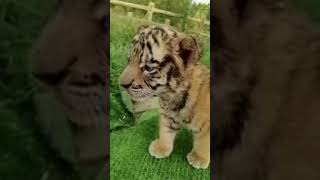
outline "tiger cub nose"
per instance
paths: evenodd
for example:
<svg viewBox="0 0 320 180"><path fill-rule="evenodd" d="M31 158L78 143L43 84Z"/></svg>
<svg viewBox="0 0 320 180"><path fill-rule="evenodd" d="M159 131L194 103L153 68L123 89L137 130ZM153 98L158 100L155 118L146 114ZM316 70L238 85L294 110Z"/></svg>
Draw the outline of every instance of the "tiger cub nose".
<svg viewBox="0 0 320 180"><path fill-rule="evenodd" d="M130 88L131 87L133 89L140 89L143 87L141 85L134 82L129 82L131 83L120 83L120 87L121 86L126 89Z"/></svg>
<svg viewBox="0 0 320 180"><path fill-rule="evenodd" d="M124 84L126 83L121 83L120 86L126 89L128 89L131 85L133 83Z"/></svg>

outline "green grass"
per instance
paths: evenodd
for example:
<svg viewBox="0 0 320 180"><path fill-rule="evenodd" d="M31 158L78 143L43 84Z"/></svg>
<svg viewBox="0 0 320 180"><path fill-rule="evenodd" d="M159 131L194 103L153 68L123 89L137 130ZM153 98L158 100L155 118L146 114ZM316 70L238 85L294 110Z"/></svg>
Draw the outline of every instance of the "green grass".
<svg viewBox="0 0 320 180"><path fill-rule="evenodd" d="M155 111L144 117L141 123L134 125L134 117L126 109L121 100L120 92L118 84L119 76L127 64L127 57L128 47L135 32L139 24L136 22L128 21L127 19L111 16L110 45L110 72L111 84L110 82L111 99L110 103L111 119L110 125L111 131L110 151L111 179L121 180L126 179L138 180L149 179L155 180L159 179L209 179L209 170L197 170L191 167L186 160L186 156L192 147L192 138L189 132L185 131L181 132L177 137L176 146L172 155L168 158L162 160L158 160L150 156L148 152L148 147L152 140L156 138L158 134L158 126L159 116ZM209 39L200 39L201 43L203 47L202 62L209 66L210 64L210 44Z"/></svg>
<svg viewBox="0 0 320 180"><path fill-rule="evenodd" d="M148 152L148 147L151 141L157 137L158 131L158 122L159 116L155 116L155 117L142 122L138 125L130 128L112 132L111 139L110 153L111 153L110 159L111 170L110 174L112 179L119 180L123 180L127 179L134 180L145 180L143 179L157 180L170 179L174 180L181 179L190 180L188 179L197 180L204 180L210 178L209 170L197 170L193 168L187 163L186 156L189 151L191 151L192 145L192 138L189 132L185 130L179 133L177 137L177 141L175 143L175 148L170 157L161 160L151 157Z"/></svg>
<svg viewBox="0 0 320 180"><path fill-rule="evenodd" d="M30 70L30 51L32 46L32 42L36 39L50 15L54 10L55 4L55 0L44 1L40 0L1 0L0 3L0 95L0 180L35 180L40 179L45 172L55 169L60 165L55 156L48 147L46 142L38 130L34 122L34 117L35 111L32 96L35 90L33 85L30 80L31 75Z"/></svg>
<svg viewBox="0 0 320 180"><path fill-rule="evenodd" d="M132 125L134 121L132 115L124 108L121 100L121 96L118 83L119 81L119 77L126 64L127 60L128 44L127 42L130 42L131 36L134 31L134 27L130 26L126 26L126 24L121 23L117 23L115 19L111 19L110 42L110 88L109 86L110 92L110 108L111 106L110 113L110 129L112 130L115 128L124 127L122 126Z"/></svg>

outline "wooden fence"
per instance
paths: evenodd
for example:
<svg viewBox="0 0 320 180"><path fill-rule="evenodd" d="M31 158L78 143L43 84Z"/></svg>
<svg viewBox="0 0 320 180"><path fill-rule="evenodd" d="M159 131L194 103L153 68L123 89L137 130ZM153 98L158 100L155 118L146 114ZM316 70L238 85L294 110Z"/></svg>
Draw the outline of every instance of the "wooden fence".
<svg viewBox="0 0 320 180"><path fill-rule="evenodd" d="M156 22L153 22L153 14L157 13L172 17L180 18L184 17L180 14L176 13L156 8L154 3L150 2L148 6L131 3L117 0L110 0L110 3L115 5L127 7L146 11L146 14L144 19L139 19L135 18L135 19L149 23L152 23L165 25L170 26L170 19L165 19L165 23L164 24ZM196 31L190 31L191 33L195 33L203 36L210 37L210 33L204 31L205 26L210 26L210 21L209 21L204 18L201 19L187 16L187 19L196 23L199 25ZM133 18L133 13L128 11L127 16L129 18Z"/></svg>

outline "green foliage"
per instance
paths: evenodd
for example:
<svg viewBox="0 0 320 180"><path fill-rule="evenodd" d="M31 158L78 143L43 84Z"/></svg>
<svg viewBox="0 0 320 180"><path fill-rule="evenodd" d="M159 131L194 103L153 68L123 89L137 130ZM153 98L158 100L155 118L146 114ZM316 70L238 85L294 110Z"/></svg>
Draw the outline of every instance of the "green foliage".
<svg viewBox="0 0 320 180"><path fill-rule="evenodd" d="M29 180L40 179L44 172L51 169L56 160L50 153L45 141L36 129L34 122L34 107L32 97L35 90L30 80L31 76L29 58L33 40L37 37L46 21L49 17L55 5L55 1L51 0L47 1L35 0L1 0L0 3L0 93L0 179L22 179Z"/></svg>
<svg viewBox="0 0 320 180"><path fill-rule="evenodd" d="M150 3L148 2L153 2L155 5L155 7L161 9L174 12L178 12L182 14L186 14L189 12L192 2L192 0L179 0L179 2L171 0L125 0L123 1L134 3L136 4L147 5Z"/></svg>
<svg viewBox="0 0 320 180"><path fill-rule="evenodd" d="M123 126L132 125L134 122L132 114L130 113L122 102L121 96L121 92L119 88L119 77L122 71L127 63L127 54L129 46L129 42L131 42L131 39L136 30L137 25L133 26L130 21L124 19L120 19L110 18L110 25L111 28L110 33L110 88L109 86L110 92L110 129L118 128Z"/></svg>
<svg viewBox="0 0 320 180"><path fill-rule="evenodd" d="M182 15L182 17L173 17L155 13L153 15L153 21L156 22L164 23L166 19L170 19L172 25L183 31L189 30L191 28L197 29L200 24L192 22L187 19L188 16L200 18L207 17L205 18L210 19L209 5L203 4L195 4L190 0L179 0L179 2L170 0L123 0L123 1L132 3L142 5L148 6L149 2L153 2L156 8L177 13ZM130 8L112 5L112 9L111 12L123 15L126 15L127 12L134 12L134 17L141 18L145 18L146 11L134 9L135 8Z"/></svg>
<svg viewBox="0 0 320 180"><path fill-rule="evenodd" d="M209 5L205 4L194 4L193 3L191 12L190 14L194 17L202 18L205 17L209 20L210 18L210 3Z"/></svg>
<svg viewBox="0 0 320 180"><path fill-rule="evenodd" d="M297 9L304 11L314 22L319 23L320 23L320 12L319 14L320 1L318 0L292 0L293 3Z"/></svg>

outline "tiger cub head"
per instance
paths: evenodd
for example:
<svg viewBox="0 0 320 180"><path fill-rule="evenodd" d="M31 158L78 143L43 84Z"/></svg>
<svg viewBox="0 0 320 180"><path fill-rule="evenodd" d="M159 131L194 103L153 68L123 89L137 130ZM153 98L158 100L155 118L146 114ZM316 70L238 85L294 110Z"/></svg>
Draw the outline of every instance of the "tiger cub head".
<svg viewBox="0 0 320 180"><path fill-rule="evenodd" d="M134 101L142 101L151 97L173 92L182 92L187 88L188 84L186 80L194 65L198 64L200 57L200 50L197 41L192 37L173 30L166 27L152 26L141 26L132 41L132 47L129 52L128 64L120 76L120 85L127 90L129 94Z"/></svg>

